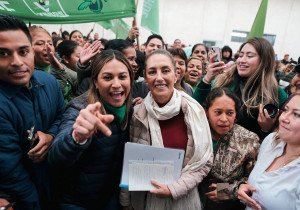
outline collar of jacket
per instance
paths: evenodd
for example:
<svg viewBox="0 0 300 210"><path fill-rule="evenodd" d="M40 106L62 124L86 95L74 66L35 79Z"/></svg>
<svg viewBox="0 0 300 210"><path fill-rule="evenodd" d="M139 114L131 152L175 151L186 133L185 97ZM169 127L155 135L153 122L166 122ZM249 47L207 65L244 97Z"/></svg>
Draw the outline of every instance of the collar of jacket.
<svg viewBox="0 0 300 210"><path fill-rule="evenodd" d="M226 134L219 139L220 142L223 143L228 144L230 140L231 136L232 136L234 131L235 125L234 125L232 129Z"/></svg>
<svg viewBox="0 0 300 210"><path fill-rule="evenodd" d="M24 86L19 86L10 84L5 82L1 82L0 87L1 87L0 89L3 95L4 95L8 98L13 98L17 93L21 91ZM32 76L30 79L30 80L32 87L30 88L34 89L39 88L43 86L44 86L39 79L35 74L35 70L36 71L35 69Z"/></svg>
<svg viewBox="0 0 300 210"><path fill-rule="evenodd" d="M138 120L147 128L149 127L148 122L147 113L146 108L144 102L143 102L140 104L135 106L134 109L135 110L137 111L134 114L137 120Z"/></svg>

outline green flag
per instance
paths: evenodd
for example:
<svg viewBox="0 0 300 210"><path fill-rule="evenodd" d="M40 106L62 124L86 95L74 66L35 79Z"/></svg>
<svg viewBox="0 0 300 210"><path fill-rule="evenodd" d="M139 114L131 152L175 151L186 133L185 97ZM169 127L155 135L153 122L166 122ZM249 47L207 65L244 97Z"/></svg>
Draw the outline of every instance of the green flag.
<svg viewBox="0 0 300 210"><path fill-rule="evenodd" d="M142 13L141 26L142 26L148 29L153 33L159 34L159 0L144 0L143 9Z"/></svg>
<svg viewBox="0 0 300 210"><path fill-rule="evenodd" d="M11 0L9 1L0 1L0 8L1 14L9 14L17 16L24 20L26 22L45 24L59 24L80 23L104 21L118 18L129 17L133 17L136 13L136 9L135 0L118 0L120 1L112 0Z"/></svg>
<svg viewBox="0 0 300 210"><path fill-rule="evenodd" d="M102 21L96 22L103 27L104 29L108 29L107 30L112 28L112 26L113 26L111 21L109 20L105 21Z"/></svg>
<svg viewBox="0 0 300 210"><path fill-rule="evenodd" d="M112 26L111 30L116 34L116 38L125 39L127 38L129 30L130 30L130 27L121 19L113 19L115 20L111 20L113 26Z"/></svg>
<svg viewBox="0 0 300 210"><path fill-rule="evenodd" d="M116 34L116 38L125 39L127 38L130 27L121 19L113 19L115 20L101 21L97 23L103 27L103 28L108 29L109 29Z"/></svg>
<svg viewBox="0 0 300 210"><path fill-rule="evenodd" d="M254 21L250 32L249 33L247 38L249 39L255 37L263 37L264 31L265 22L267 10L268 0L262 0L258 11Z"/></svg>

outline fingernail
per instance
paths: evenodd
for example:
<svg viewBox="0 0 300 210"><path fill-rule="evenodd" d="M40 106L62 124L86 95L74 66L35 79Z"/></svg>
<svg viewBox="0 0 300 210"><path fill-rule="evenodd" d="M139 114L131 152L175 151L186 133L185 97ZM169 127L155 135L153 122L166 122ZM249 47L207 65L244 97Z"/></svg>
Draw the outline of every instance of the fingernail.
<svg viewBox="0 0 300 210"><path fill-rule="evenodd" d="M110 136L112 133L109 129L106 133L107 136Z"/></svg>

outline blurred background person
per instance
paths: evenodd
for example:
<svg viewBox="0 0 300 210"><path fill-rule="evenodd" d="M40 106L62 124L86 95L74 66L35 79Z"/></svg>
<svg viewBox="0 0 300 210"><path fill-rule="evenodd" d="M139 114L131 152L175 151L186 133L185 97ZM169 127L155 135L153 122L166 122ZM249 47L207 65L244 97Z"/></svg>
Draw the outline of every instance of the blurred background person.
<svg viewBox="0 0 300 210"><path fill-rule="evenodd" d="M83 34L78 30L73 30L70 34L69 39L74 41L78 43L79 45L83 47L84 43L84 41Z"/></svg>
<svg viewBox="0 0 300 210"><path fill-rule="evenodd" d="M282 64L287 65L289 62L289 54L287 53L285 53L283 59L282 58L281 63L284 63Z"/></svg>
<svg viewBox="0 0 300 210"><path fill-rule="evenodd" d="M205 73L205 70L207 66L209 61L208 56L208 49L204 44L200 43L196 44L192 47L192 49L190 57L199 57L202 61L204 69L203 69Z"/></svg>
<svg viewBox="0 0 300 210"><path fill-rule="evenodd" d="M65 40L69 40L70 39L70 35L68 31L64 31L61 33L61 37Z"/></svg>
<svg viewBox="0 0 300 210"><path fill-rule="evenodd" d="M198 57L192 56L187 60L187 70L185 74L185 80L188 84L192 86L193 90L194 91L197 86L197 85L200 81L203 71L204 66L203 65L203 60Z"/></svg>
<svg viewBox="0 0 300 210"><path fill-rule="evenodd" d="M94 33L93 37L93 41L99 40L99 37L100 39L99 33Z"/></svg>
<svg viewBox="0 0 300 210"><path fill-rule="evenodd" d="M192 88L189 84L185 82L184 78L186 73L187 65L187 57L183 49L179 48L171 48L167 50L171 53L175 61L176 73L177 81L176 79L175 87L176 89L185 91L188 95L192 96L193 92Z"/></svg>
<svg viewBox="0 0 300 210"><path fill-rule="evenodd" d="M222 49L221 51L222 55L221 54L222 58L222 61L226 64L231 61L233 61L232 56L232 50L229 46L225 45Z"/></svg>
<svg viewBox="0 0 300 210"><path fill-rule="evenodd" d="M175 48L180 48L181 50L182 46L182 43L180 39L175 39L172 47Z"/></svg>
<svg viewBox="0 0 300 210"><path fill-rule="evenodd" d="M164 49L164 46L165 44L162 37L161 36L157 34L152 34L154 35L150 35L147 39L146 43L145 44L145 52L146 56L152 52L153 51L157 49Z"/></svg>

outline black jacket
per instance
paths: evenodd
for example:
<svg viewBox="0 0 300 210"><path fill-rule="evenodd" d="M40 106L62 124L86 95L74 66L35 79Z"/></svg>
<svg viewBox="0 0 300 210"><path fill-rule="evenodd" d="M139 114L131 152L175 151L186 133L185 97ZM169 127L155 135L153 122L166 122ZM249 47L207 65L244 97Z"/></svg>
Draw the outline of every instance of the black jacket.
<svg viewBox="0 0 300 210"><path fill-rule="evenodd" d="M128 129L122 131L119 123L115 120L109 125L112 132L112 136L108 137L99 132L95 134L83 145L76 144L71 135L73 130L72 126L77 118L79 111L87 106L87 99L85 93L70 102L63 117L62 123L58 134L49 153L48 160L55 170L57 179L58 192L60 203L69 203L81 206L88 209L100 209L105 206L112 196L118 194L123 159L124 143L129 140L129 134Z"/></svg>

